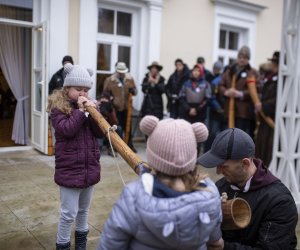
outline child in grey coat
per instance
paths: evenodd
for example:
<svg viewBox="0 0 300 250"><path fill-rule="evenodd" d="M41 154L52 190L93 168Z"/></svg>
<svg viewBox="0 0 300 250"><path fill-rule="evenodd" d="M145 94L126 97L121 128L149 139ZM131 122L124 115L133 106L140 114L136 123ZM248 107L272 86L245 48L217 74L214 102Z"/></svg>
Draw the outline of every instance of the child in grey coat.
<svg viewBox="0 0 300 250"><path fill-rule="evenodd" d="M145 116L140 124L141 131L148 135L147 146L147 159L152 173L145 173L136 181L126 186L119 199L114 206L110 215L104 226L104 230L101 236L98 248L102 250L109 249L137 249L142 250L169 249L201 250L211 246L215 249L223 249L223 240L221 236L220 224L222 219L221 207L219 193L213 182L206 176L200 173L199 169L196 165L197 153L197 143L205 141L208 136L208 130L203 123L197 123L191 124L183 120L166 119L161 121L153 116Z"/></svg>

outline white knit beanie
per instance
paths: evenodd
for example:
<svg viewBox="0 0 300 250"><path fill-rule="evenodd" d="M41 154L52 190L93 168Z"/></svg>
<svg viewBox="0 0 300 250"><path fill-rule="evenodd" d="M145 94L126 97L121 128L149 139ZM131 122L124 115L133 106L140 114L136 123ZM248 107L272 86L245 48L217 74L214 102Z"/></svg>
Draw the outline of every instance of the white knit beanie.
<svg viewBox="0 0 300 250"><path fill-rule="evenodd" d="M180 119L171 119L171 118L160 121L156 116L145 116L140 123L140 128L142 132L149 136L147 142L147 147L146 151L148 164L157 171L173 176L179 176L187 173L195 168L197 157L197 143L205 141L208 136L208 132L207 128L204 124L199 122L191 124L184 120Z"/></svg>
<svg viewBox="0 0 300 250"><path fill-rule="evenodd" d="M90 89L92 86L92 80L91 75L92 77L93 73L91 69L86 69L78 65L73 65L70 63L66 63L64 66L64 72L66 75L63 86L66 87L66 86L70 86L74 87L76 86L81 87L85 87Z"/></svg>

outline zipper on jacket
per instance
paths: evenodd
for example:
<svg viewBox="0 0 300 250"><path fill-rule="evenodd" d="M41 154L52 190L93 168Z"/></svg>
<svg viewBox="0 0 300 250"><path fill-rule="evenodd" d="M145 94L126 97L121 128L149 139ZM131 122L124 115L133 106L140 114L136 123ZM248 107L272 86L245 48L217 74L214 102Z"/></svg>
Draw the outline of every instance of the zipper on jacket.
<svg viewBox="0 0 300 250"><path fill-rule="evenodd" d="M87 132L88 126L87 123L84 131L84 142L85 142L84 146L86 146L85 151L85 185L87 188L88 180L88 149L87 140L86 138L88 133Z"/></svg>
<svg viewBox="0 0 300 250"><path fill-rule="evenodd" d="M266 242L268 237L268 236L271 226L272 223L270 222L268 222L268 227L267 225L266 233L264 239Z"/></svg>

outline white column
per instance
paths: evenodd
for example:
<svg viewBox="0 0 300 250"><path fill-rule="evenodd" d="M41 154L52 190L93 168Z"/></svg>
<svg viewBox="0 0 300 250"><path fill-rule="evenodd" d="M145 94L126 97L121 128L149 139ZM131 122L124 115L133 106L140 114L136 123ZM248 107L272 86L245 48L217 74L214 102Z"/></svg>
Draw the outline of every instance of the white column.
<svg viewBox="0 0 300 250"><path fill-rule="evenodd" d="M98 20L98 9L97 0L80 0L80 12L79 43L79 60L78 64L84 67L92 69L94 73L93 76L93 86L89 94L95 98L96 88L96 73L97 51L97 47L96 40Z"/></svg>
<svg viewBox="0 0 300 250"><path fill-rule="evenodd" d="M148 48L149 57L148 59L149 63L155 60L155 61L159 61L160 57L160 53L161 33L161 21L163 2L162 0L149 0L148 2L149 10L148 8L149 18L149 22L148 35L149 39Z"/></svg>
<svg viewBox="0 0 300 250"><path fill-rule="evenodd" d="M49 64L48 71L48 81L56 71L62 67L62 58L68 54L68 40L69 18L69 0L62 0L58 1L52 0L49 5L49 15L48 22L49 34L50 34L48 42L48 59L46 59ZM45 3L46 1L42 1Z"/></svg>
<svg viewBox="0 0 300 250"><path fill-rule="evenodd" d="M298 211L300 211L300 191L299 187L300 177L300 100L300 41L299 37L300 31L300 0L285 0L284 5L283 20L282 41L280 59L280 66L277 99L275 132L273 150L273 158L269 169L289 188L292 193L297 205Z"/></svg>

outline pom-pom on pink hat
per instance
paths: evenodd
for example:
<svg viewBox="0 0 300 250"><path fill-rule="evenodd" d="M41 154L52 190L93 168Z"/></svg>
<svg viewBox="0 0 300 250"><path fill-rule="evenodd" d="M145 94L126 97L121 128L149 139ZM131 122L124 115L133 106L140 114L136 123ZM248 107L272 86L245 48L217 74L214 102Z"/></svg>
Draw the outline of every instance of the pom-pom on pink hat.
<svg viewBox="0 0 300 250"><path fill-rule="evenodd" d="M204 124L199 122L191 124L184 120L180 119L173 119L169 118L161 121L155 116L145 116L140 123L140 128L143 133L149 136L147 142L147 147L146 151L148 164L154 169L171 176L179 176L187 173L195 168L197 157L197 143L205 141L208 137L208 132L207 128Z"/></svg>

